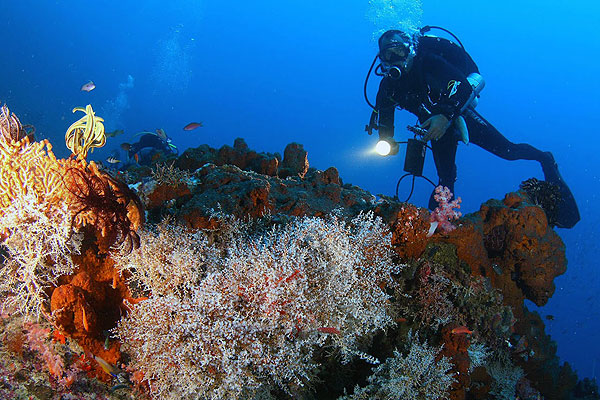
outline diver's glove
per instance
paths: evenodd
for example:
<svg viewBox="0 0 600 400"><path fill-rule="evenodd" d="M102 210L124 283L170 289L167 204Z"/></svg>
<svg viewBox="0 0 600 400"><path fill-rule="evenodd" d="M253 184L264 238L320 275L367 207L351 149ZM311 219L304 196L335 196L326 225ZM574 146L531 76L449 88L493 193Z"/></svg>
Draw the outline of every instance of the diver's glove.
<svg viewBox="0 0 600 400"><path fill-rule="evenodd" d="M448 118L442 114L437 114L429 118L421 124L421 128L427 129L427 133L423 139L426 142L430 140L438 140L443 137L447 130L450 125L450 122Z"/></svg>

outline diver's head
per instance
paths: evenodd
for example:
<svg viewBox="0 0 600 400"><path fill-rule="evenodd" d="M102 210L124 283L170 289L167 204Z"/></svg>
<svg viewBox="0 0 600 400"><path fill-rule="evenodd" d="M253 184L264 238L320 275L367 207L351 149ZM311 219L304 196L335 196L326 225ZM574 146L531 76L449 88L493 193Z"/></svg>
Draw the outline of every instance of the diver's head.
<svg viewBox="0 0 600 400"><path fill-rule="evenodd" d="M379 55L383 71L389 76L395 79L399 78L401 74L406 72L411 68L413 60L416 54L415 48L416 46L414 38L410 35L399 30L389 30L382 34L378 41L379 47Z"/></svg>

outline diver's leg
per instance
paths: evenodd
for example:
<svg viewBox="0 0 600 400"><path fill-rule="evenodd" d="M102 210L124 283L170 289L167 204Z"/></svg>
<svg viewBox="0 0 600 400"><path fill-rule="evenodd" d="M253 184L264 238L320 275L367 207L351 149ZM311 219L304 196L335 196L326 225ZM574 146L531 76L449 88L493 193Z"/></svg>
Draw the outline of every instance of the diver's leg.
<svg viewBox="0 0 600 400"><path fill-rule="evenodd" d="M468 109L464 114L465 119L469 132L470 143L471 142L497 156L506 160L534 160L543 163L551 161L548 156L549 152L544 152L526 143L514 143L510 141L505 137L492 125L479 114L476 111Z"/></svg>
<svg viewBox="0 0 600 400"><path fill-rule="evenodd" d="M551 152L544 152L528 144L522 143L516 144L511 142L507 139L495 128L478 113L476 111L468 109L464 114L465 119L469 132L470 141L482 148L506 160L534 160L540 162L545 180L558 186L562 198L558 208L557 226L567 228L573 227L580 219L579 210L573 195L558 171L558 167Z"/></svg>
<svg viewBox="0 0 600 400"><path fill-rule="evenodd" d="M455 160L457 149L457 144L456 133L452 126L438 141L432 140L431 145L435 164L439 179L438 185L447 186L453 194L454 192L454 186L457 175L457 170ZM435 188L429 197L428 208L433 211L438 205L438 204L434 197L435 193Z"/></svg>

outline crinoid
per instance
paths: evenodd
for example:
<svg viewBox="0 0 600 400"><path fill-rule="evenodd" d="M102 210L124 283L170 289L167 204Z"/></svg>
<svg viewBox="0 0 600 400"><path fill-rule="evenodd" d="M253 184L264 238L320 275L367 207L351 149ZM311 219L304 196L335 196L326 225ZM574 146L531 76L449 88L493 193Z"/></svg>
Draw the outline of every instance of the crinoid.
<svg viewBox="0 0 600 400"><path fill-rule="evenodd" d="M17 116L13 113L11 113L6 105L3 105L0 109L0 135L4 140L12 142L18 142L22 139L29 135L29 134L26 128L32 126L22 126Z"/></svg>
<svg viewBox="0 0 600 400"><path fill-rule="evenodd" d="M561 199L560 191L557 185L544 181L540 181L535 178L531 178L520 183L520 189L528 196L532 203L541 207L547 216L548 224L552 226L556 225L558 210L558 204Z"/></svg>
<svg viewBox="0 0 600 400"><path fill-rule="evenodd" d="M68 191L74 196L70 206L73 213L72 225L79 227L90 224L100 231L103 237L107 238L112 247L121 247L127 253L133 249L139 247L139 237L135 231L143 222L144 217L143 206L138 196L125 184L98 170L93 162L87 168L73 167L68 168L63 178Z"/></svg>
<svg viewBox="0 0 600 400"><path fill-rule="evenodd" d="M80 111L86 114L77 121L72 124L67 130L65 137L65 141L68 148L79 158L85 159L89 150L95 147L102 147L106 142L106 136L102 118L96 116L91 105L87 105L86 108L77 107L73 109L73 113Z"/></svg>

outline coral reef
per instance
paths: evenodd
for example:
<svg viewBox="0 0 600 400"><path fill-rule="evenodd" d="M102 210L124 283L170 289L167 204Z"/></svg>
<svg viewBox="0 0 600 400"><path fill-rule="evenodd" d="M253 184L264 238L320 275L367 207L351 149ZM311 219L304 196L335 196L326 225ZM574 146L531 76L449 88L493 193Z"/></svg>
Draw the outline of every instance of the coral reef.
<svg viewBox="0 0 600 400"><path fill-rule="evenodd" d="M12 318L23 316L30 321L44 320L66 335L74 337L85 351L94 350L94 354L99 354L98 338L93 337L98 333L93 330L96 314L89 304L99 305L98 310L113 306L113 313L102 313L112 316L107 328L114 327L119 316L118 306L124 295L121 295L116 305L101 298L91 303L84 296L97 297L96 289L77 293L70 299L66 296L59 301L61 289L80 274L72 275L79 270L91 267L95 264L82 264L78 249L89 250L91 243L96 246L95 238L105 238L104 248L98 239L96 253L121 242L135 244L135 229L143 220L139 199L126 185L99 171L93 162L88 164L82 158L56 159L48 141L30 142L30 136L17 135L18 120L6 111L2 114L8 119L1 124L0 150L0 238L2 249L2 262L0 266L0 292L2 296L0 311ZM77 315L85 327L85 335L79 335L65 323L65 315L72 320ZM83 226L90 221L97 225ZM95 191L85 191L92 185ZM51 302L61 304L53 308ZM106 318L97 318L102 323Z"/></svg>
<svg viewBox="0 0 600 400"><path fill-rule="evenodd" d="M3 305L12 310L15 306L18 311L28 316L32 314L36 319L49 310L48 304L49 294L60 276L71 274L76 269L71 259L79 247L74 233L90 222L111 245L124 243L131 249L137 242L136 229L143 220L142 206L137 197L126 185L99 171L93 162L88 164L82 159L58 160L54 155L49 141L31 143L27 136L21 138L13 133L19 131L16 117L11 116L12 124L3 124L0 139L0 232L8 257L0 267L0 290L3 295ZM97 127L88 134L99 135ZM83 136L82 140L87 140L89 136Z"/></svg>
<svg viewBox="0 0 600 400"><path fill-rule="evenodd" d="M359 341L392 324L389 297L381 288L393 284L392 274L400 271L391 261L390 235L380 221L369 215L360 215L347 225L336 219L303 218L256 238L248 237L240 227L226 234L230 241L223 244L226 256L220 257L207 238L163 225L158 234L145 231L142 236L142 245L129 256L115 259L147 293L148 298L136 304L129 315L119 323L118 331L124 350L132 354L132 366L142 371L150 386L152 394L158 398L185 398L192 395L213 399L236 399L268 383L291 394L297 391L315 375L316 366L313 356L314 349L326 346L331 350L335 349L347 363L353 356L373 359L362 351ZM238 224L228 223L228 231Z"/></svg>
<svg viewBox="0 0 600 400"><path fill-rule="evenodd" d="M542 318L526 309L524 299L543 305L554 292L553 279L566 271L565 248L544 211L523 191L507 194L504 199L488 201L476 212L457 219L448 194L444 223L455 222L430 236L430 211L369 193L342 180L334 166L323 171L309 167L307 151L299 144L289 144L282 156L251 151L241 138L219 150L203 145L155 167L129 168L129 185L80 156L58 161L47 142L34 142L24 136L16 118L6 110L0 119L0 226L2 250L0 285L3 295L0 338L1 395L7 397L95 396L99 398L196 398L283 399L390 398L490 399L495 398L598 399L592 382L579 381L568 365L559 365L555 345L545 333ZM99 143L83 124L74 148L84 150L83 138ZM22 315L40 315L41 322L24 321Z"/></svg>

